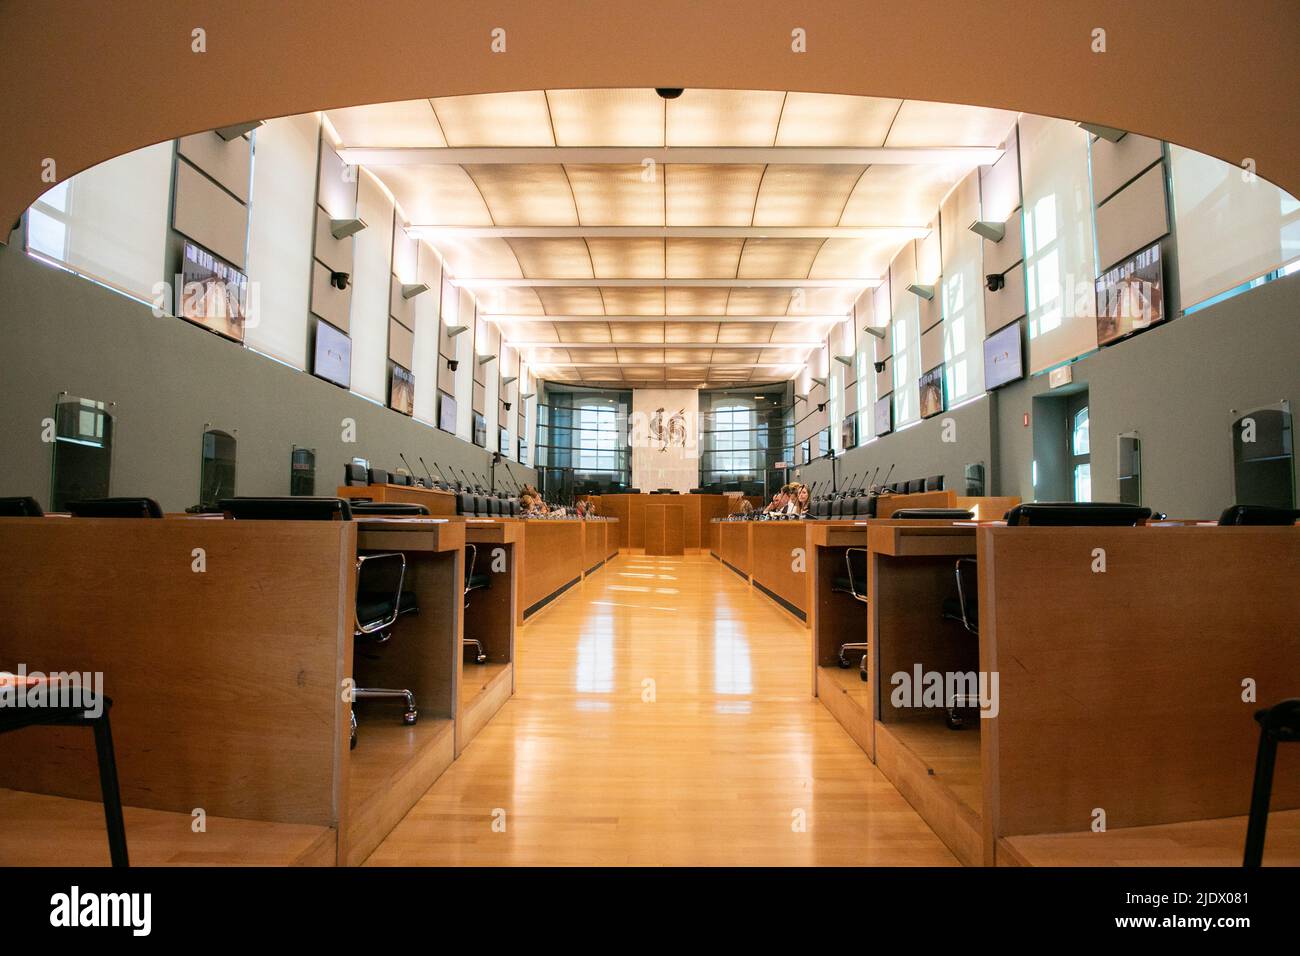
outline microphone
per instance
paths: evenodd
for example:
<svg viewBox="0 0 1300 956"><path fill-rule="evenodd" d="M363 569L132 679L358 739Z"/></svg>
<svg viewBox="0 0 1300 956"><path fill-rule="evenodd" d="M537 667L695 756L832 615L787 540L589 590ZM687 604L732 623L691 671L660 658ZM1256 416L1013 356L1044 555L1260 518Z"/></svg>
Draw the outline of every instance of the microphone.
<svg viewBox="0 0 1300 956"><path fill-rule="evenodd" d="M855 473L846 485L845 491L840 493L843 498L853 493L854 483L859 474Z"/></svg>
<svg viewBox="0 0 1300 956"><path fill-rule="evenodd" d="M891 475L895 465L891 463L890 467L881 483L882 487L887 484L889 476Z"/></svg>
<svg viewBox="0 0 1300 956"><path fill-rule="evenodd" d="M429 483L429 487L434 487L438 484L435 479L433 479L432 475L424 461L422 456L417 456L417 460L419 460L426 473Z"/></svg>
<svg viewBox="0 0 1300 956"><path fill-rule="evenodd" d="M406 467L409 475L414 479L417 484L419 484L419 480L413 468L404 456L404 454L399 451L399 457Z"/></svg>
<svg viewBox="0 0 1300 956"><path fill-rule="evenodd" d="M875 480L880 470L880 466L877 466L867 486L867 491L869 495L875 492L876 488Z"/></svg>

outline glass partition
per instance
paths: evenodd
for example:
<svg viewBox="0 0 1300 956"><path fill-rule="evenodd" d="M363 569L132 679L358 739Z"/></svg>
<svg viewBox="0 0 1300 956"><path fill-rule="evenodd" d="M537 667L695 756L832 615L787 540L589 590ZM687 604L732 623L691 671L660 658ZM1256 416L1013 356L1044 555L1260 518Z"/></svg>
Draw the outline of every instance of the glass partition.
<svg viewBox="0 0 1300 956"><path fill-rule="evenodd" d="M200 506L205 509L215 509L222 498L230 497L235 494L236 470L236 450L237 440L234 434L214 429L208 429L203 432L202 449L200 498Z"/></svg>
<svg viewBox="0 0 1300 956"><path fill-rule="evenodd" d="M1234 487L1235 503L1264 505L1289 509L1295 507L1295 474L1292 417L1288 402L1259 408L1244 414L1233 422L1232 435Z"/></svg>
<svg viewBox="0 0 1300 956"><path fill-rule="evenodd" d="M53 421L50 511L65 511L67 502L85 498L105 497L109 495L114 417L108 410L112 404L63 394L57 398Z"/></svg>

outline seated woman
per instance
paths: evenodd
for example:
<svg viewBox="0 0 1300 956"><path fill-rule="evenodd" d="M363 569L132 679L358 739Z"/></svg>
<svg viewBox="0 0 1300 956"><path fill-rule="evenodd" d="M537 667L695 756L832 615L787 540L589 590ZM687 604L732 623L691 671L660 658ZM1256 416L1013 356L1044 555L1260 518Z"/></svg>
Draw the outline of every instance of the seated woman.
<svg viewBox="0 0 1300 956"><path fill-rule="evenodd" d="M798 516L806 516L809 510L810 502L810 490L808 485L800 483L795 485L795 491L791 499L791 513Z"/></svg>

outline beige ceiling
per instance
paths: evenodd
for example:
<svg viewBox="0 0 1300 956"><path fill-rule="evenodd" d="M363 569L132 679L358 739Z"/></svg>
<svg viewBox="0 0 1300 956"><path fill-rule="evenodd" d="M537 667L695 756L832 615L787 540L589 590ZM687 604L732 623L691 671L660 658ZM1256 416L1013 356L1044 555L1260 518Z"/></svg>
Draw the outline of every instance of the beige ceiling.
<svg viewBox="0 0 1300 956"><path fill-rule="evenodd" d="M388 150L364 163L394 193L404 222L438 248L454 278L474 290L482 316L499 315L503 334L543 377L566 382L701 385L790 379L815 341L824 339L832 319L800 322L798 316L841 317L917 230L932 226L942 198L976 163L968 157L928 156L917 162L840 162L801 154L784 163L782 150L999 148L1016 119L1007 111L894 99L771 91L689 90L673 101L641 89L529 91L420 100L335 110L327 114L343 149ZM671 150L683 147L764 150L759 163L749 154L710 156L720 162L673 162ZM412 149L473 149L490 151L463 163L423 161ZM629 162L624 152L604 162L589 147L669 151L664 160ZM808 227L874 227L867 235L762 235L762 229L807 231ZM482 279L573 280L573 285L482 287ZM591 235L602 226L670 230L666 235ZM497 235L498 227L546 227L559 235ZM862 283L837 288L798 287L802 280L858 280ZM726 235L672 235L683 227L729 227ZM779 289L744 287L755 279L792 281ZM533 149L524 163L492 150ZM554 156L562 148L583 154Z"/></svg>

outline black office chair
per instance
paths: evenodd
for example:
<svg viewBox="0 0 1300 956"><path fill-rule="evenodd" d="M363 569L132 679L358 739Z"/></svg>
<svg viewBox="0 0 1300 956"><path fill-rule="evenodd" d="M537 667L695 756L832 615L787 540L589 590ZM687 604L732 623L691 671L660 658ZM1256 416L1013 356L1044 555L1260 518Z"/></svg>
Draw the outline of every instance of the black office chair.
<svg viewBox="0 0 1300 956"><path fill-rule="evenodd" d="M925 479L925 491L931 492L944 490L944 475L931 476Z"/></svg>
<svg viewBox="0 0 1300 956"><path fill-rule="evenodd" d="M843 593L864 604L868 603L867 588L867 548L851 547L845 549L846 576L837 576L832 579L831 592L836 593ZM868 661L868 642L847 642L840 645L838 653L838 665L845 670L852 665L847 652L859 652L861 656L859 663L860 679L865 682L869 680Z"/></svg>
<svg viewBox="0 0 1300 956"><path fill-rule="evenodd" d="M129 863L125 829L109 715L113 700L102 695L100 716L90 717L84 701L64 707L56 704L38 707L0 707L0 733L10 732L34 726L89 726L93 731L111 862L112 867L127 867ZM17 693L22 693L24 685L17 683L17 678L9 678ZM63 694L61 685L58 694L49 695L55 702ZM35 679L27 678L26 685L34 683Z"/></svg>
<svg viewBox="0 0 1300 956"><path fill-rule="evenodd" d="M905 508L895 511L890 515L890 519L907 520L972 520L973 512L967 509L953 508Z"/></svg>
<svg viewBox="0 0 1300 956"><path fill-rule="evenodd" d="M344 486L364 486L368 484L368 470L366 466L361 463L350 462L345 465L345 471Z"/></svg>
<svg viewBox="0 0 1300 956"><path fill-rule="evenodd" d="M1300 510L1286 509L1260 505L1236 504L1224 510L1217 523L1222 526L1287 526L1295 524L1300 518Z"/></svg>
<svg viewBox="0 0 1300 956"><path fill-rule="evenodd" d="M1017 505L1007 512L1006 521L1009 526L1087 526L1132 527L1137 526L1151 517L1151 509L1137 505L1106 502L1031 502Z"/></svg>
<svg viewBox="0 0 1300 956"><path fill-rule="evenodd" d="M352 520L352 503L343 498L304 496L278 497L250 497L220 499L219 507L229 518L239 520ZM358 505L366 504L358 501Z"/></svg>
<svg viewBox="0 0 1300 956"><path fill-rule="evenodd" d="M491 575L476 573L476 567L478 550L476 545L471 543L466 545L467 562L464 586L464 607L468 609L470 602L470 594L475 590L491 588ZM481 641L476 639L462 638L462 649L473 647L475 651L475 661L481 665L487 661L487 655Z"/></svg>
<svg viewBox="0 0 1300 956"><path fill-rule="evenodd" d="M375 468L369 468L367 476L367 484L385 484L389 483L390 479L389 473L385 469Z"/></svg>
<svg viewBox="0 0 1300 956"><path fill-rule="evenodd" d="M372 516L413 517L428 516L430 512L426 506L418 504L398 503L362 502L353 500L350 504L353 517Z"/></svg>
<svg viewBox="0 0 1300 956"><path fill-rule="evenodd" d="M1033 502L1015 506L1005 515L1008 526L1087 526L1134 527L1151 516L1151 509L1133 505L1113 503L1068 502ZM961 625L970 634L978 638L979 624L977 561L973 558L962 558L955 561L954 574L957 597L945 599L942 606L942 618ZM960 729L965 723L957 710L980 705L978 699L963 695L954 695L947 703L947 723L950 729Z"/></svg>
<svg viewBox="0 0 1300 956"><path fill-rule="evenodd" d="M355 564L357 587L354 620L354 640L357 644L384 645L391 639L393 626L401 615L420 613L415 593L403 588L407 560L401 551L357 556ZM229 517L236 520L353 520L352 507L346 499L322 497L294 496L290 497L250 497L223 499L219 505ZM413 693L409 689L357 688L352 690L353 700L374 699L402 699L406 706L401 719L405 725L417 723L418 711ZM396 568L396 587L375 580L388 565ZM350 748L357 746L357 720L354 712L350 716ZM401 506L380 504L379 508L396 508Z"/></svg>
<svg viewBox="0 0 1300 956"><path fill-rule="evenodd" d="M99 518L163 518L163 511L154 499L143 497L110 497L106 498L85 499L69 502L67 506L70 514L76 517Z"/></svg>
<svg viewBox="0 0 1300 956"><path fill-rule="evenodd" d="M408 486L412 484L411 475L400 472L393 472L388 475L389 483L400 486Z"/></svg>
<svg viewBox="0 0 1300 956"><path fill-rule="evenodd" d="M908 493L920 493L925 491L925 478L917 478L909 481L908 486Z"/></svg>
<svg viewBox="0 0 1300 956"><path fill-rule="evenodd" d="M40 505L35 498L27 496L18 496L14 497L0 497L0 517L42 517L44 513Z"/></svg>
<svg viewBox="0 0 1300 956"><path fill-rule="evenodd" d="M1256 868L1262 864L1276 755L1277 743L1300 743L1300 698L1292 698L1280 702L1272 707L1256 711L1255 718L1260 725L1260 739L1255 769L1244 854L1243 867Z"/></svg>

